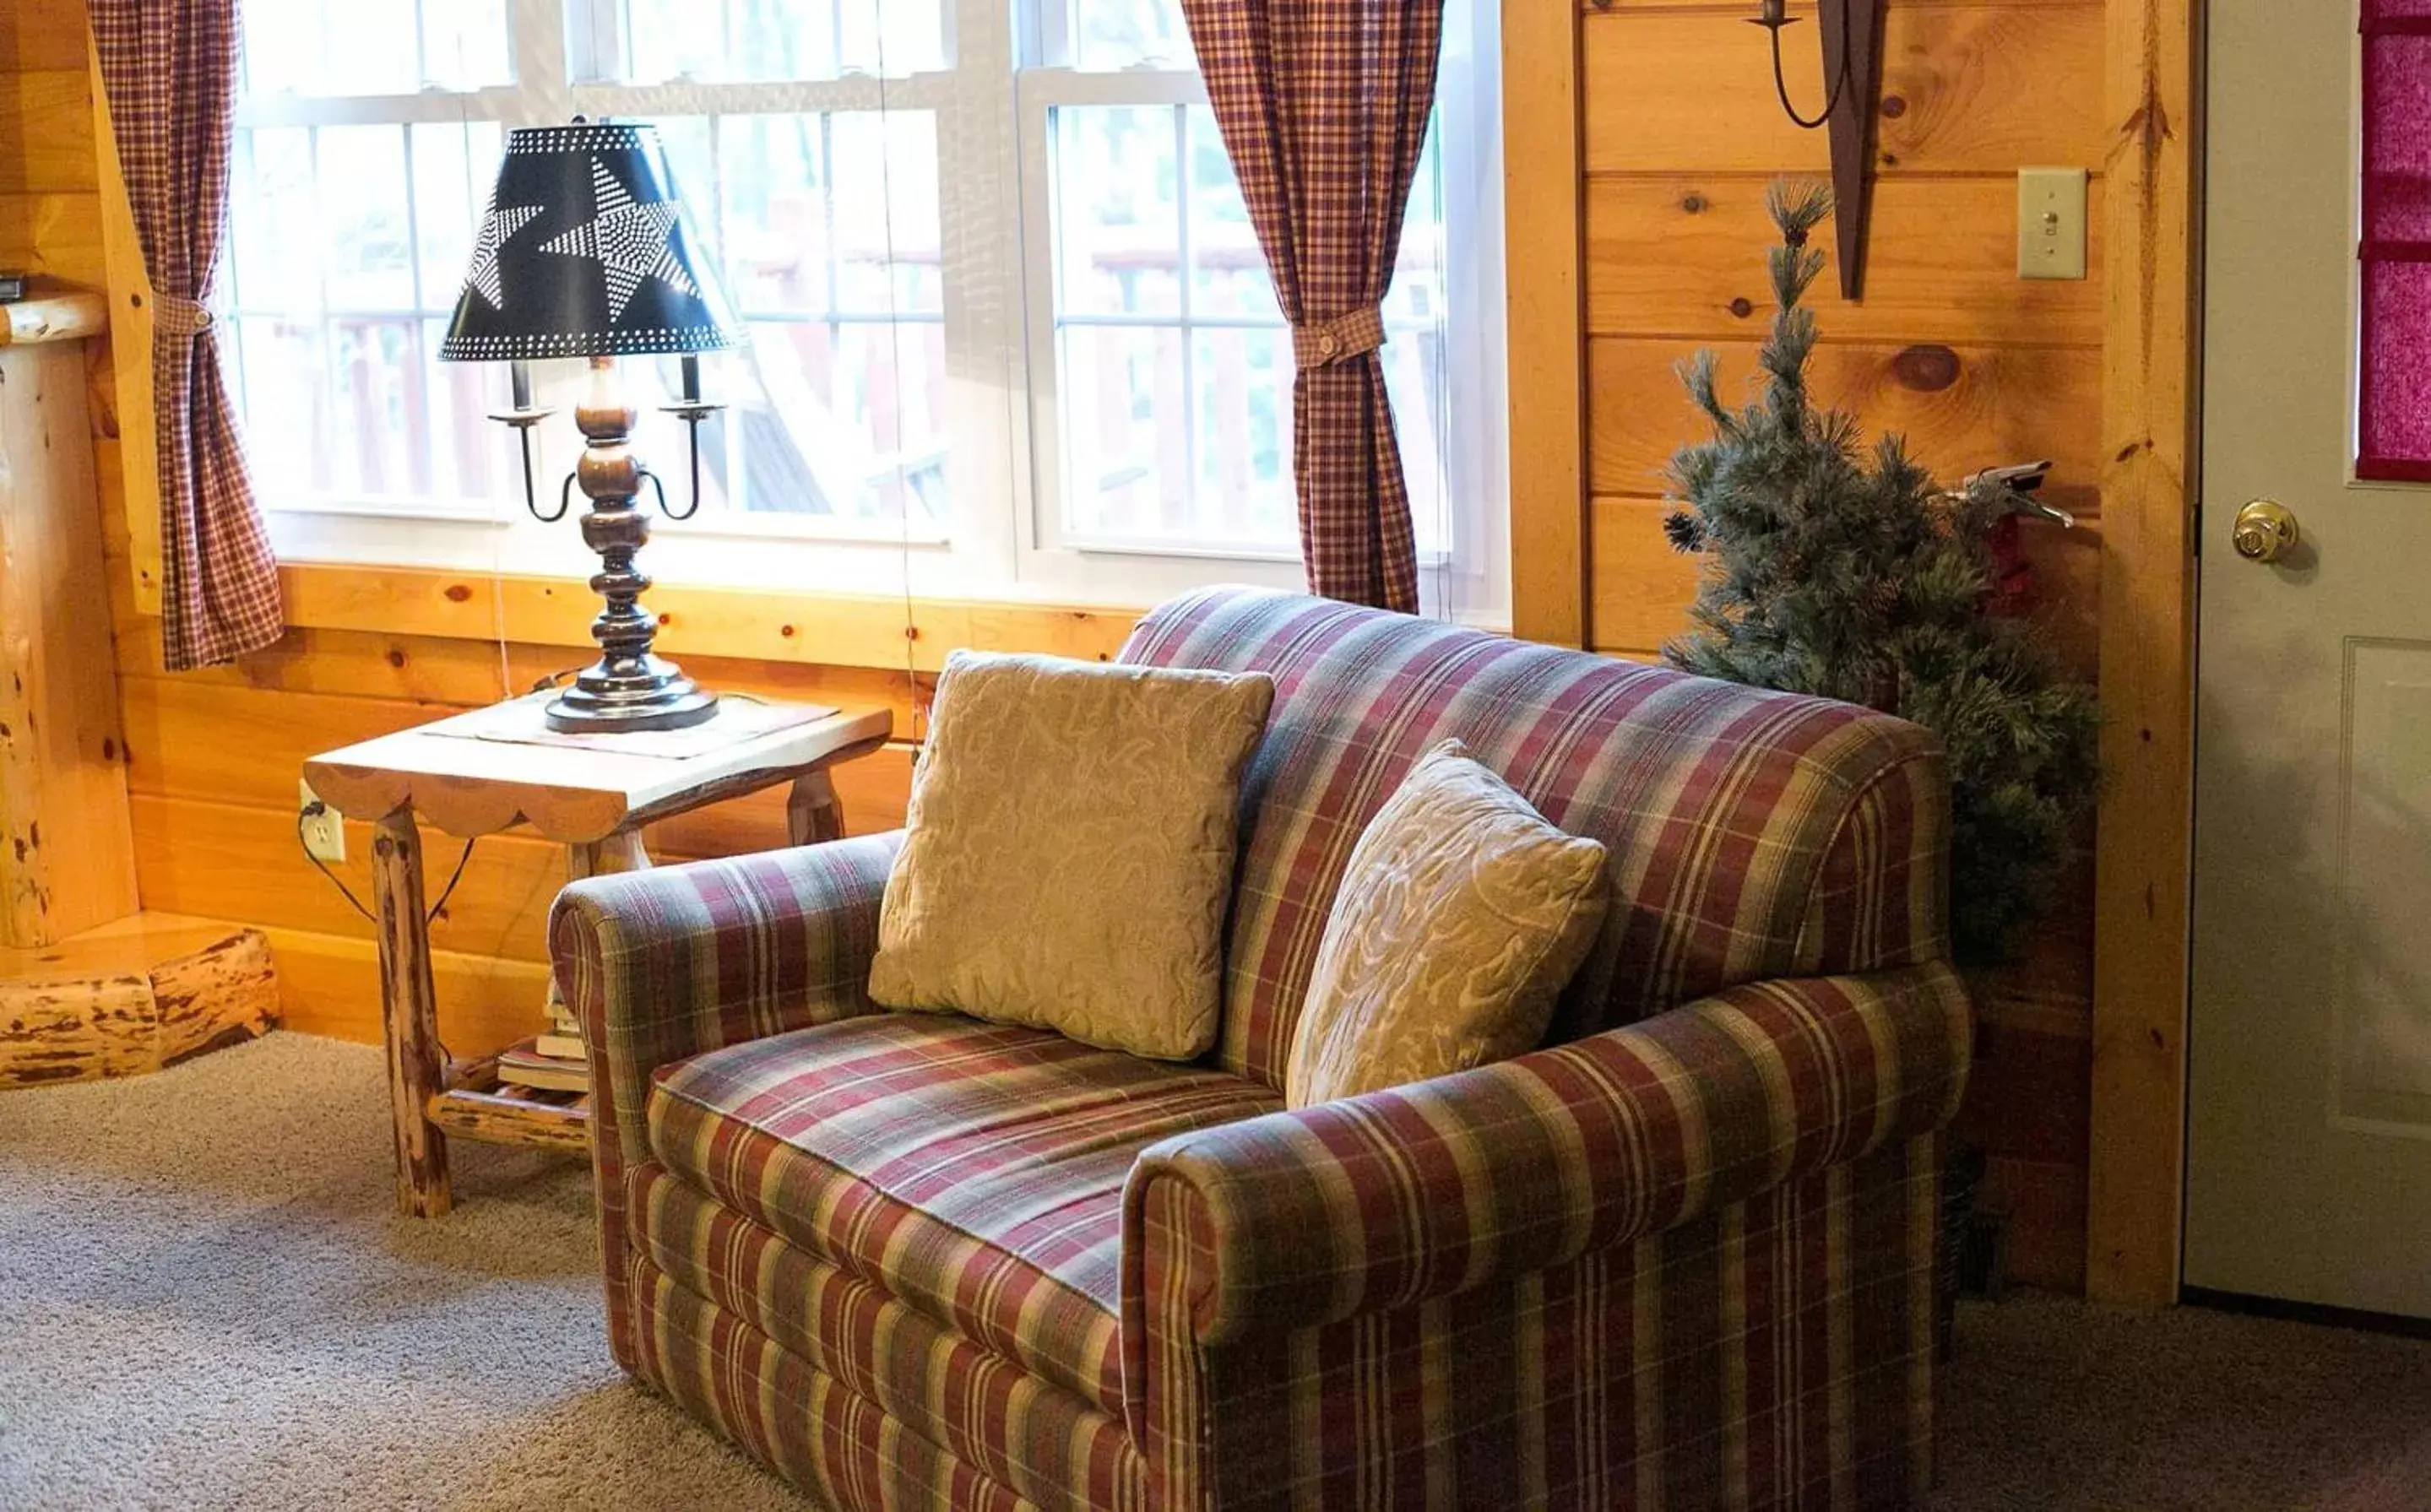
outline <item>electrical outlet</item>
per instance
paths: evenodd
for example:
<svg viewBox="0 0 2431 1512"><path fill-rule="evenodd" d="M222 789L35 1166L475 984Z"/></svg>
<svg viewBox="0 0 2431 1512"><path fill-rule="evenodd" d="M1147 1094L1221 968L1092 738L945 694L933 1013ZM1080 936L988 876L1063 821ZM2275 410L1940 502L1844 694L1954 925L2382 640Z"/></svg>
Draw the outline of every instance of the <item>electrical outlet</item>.
<svg viewBox="0 0 2431 1512"><path fill-rule="evenodd" d="M301 830L305 849L309 855L326 863L342 865L345 859L344 818L321 801L307 783L298 779L303 817Z"/></svg>
<svg viewBox="0 0 2431 1512"><path fill-rule="evenodd" d="M2087 172L2081 168L2027 168L2020 170L2018 194L2018 275L2022 279L2080 280L2087 276Z"/></svg>

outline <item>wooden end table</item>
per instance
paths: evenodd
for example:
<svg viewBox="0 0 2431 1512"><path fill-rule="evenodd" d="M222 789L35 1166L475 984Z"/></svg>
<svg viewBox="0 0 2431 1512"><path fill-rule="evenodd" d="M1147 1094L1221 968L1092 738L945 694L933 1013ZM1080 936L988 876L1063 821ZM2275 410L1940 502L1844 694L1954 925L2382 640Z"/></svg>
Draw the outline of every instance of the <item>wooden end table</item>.
<svg viewBox="0 0 2431 1512"><path fill-rule="evenodd" d="M789 830L796 844L841 838L844 827L828 768L880 748L892 733L888 709L838 709L727 698L716 719L689 730L621 735L561 735L545 730L543 692L314 756L303 775L323 801L345 816L376 825L373 860L385 1038L393 1103L397 1205L407 1216L438 1217L451 1208L447 1136L587 1152L591 1136L588 1098L568 1105L528 1096L496 1079L495 1059L448 1063L439 1040L422 869L421 822L468 840L522 823L567 848L570 878L648 866L639 830L647 822L789 781Z"/></svg>

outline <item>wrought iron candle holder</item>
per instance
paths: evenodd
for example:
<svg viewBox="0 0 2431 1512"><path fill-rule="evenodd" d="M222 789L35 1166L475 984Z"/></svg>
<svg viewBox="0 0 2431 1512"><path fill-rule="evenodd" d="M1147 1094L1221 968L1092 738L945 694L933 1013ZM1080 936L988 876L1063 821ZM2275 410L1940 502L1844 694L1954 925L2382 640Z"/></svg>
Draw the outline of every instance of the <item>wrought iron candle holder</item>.
<svg viewBox="0 0 2431 1512"><path fill-rule="evenodd" d="M1875 122L1881 87L1883 0L1819 0L1826 98L1819 111L1811 117L1802 114L1791 98L1786 78L1782 33L1798 20L1786 14L1786 0L1759 0L1759 13L1749 22L1768 31L1777 96L1784 111L1798 127L1810 130L1829 127L1839 282L1843 296L1854 301L1862 292Z"/></svg>

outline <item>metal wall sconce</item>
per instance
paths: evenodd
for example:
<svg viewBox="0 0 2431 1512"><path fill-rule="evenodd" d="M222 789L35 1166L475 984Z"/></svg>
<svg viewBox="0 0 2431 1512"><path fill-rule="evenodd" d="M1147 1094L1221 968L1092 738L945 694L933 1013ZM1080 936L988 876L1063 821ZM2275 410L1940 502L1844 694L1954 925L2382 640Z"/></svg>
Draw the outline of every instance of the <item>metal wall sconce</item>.
<svg viewBox="0 0 2431 1512"><path fill-rule="evenodd" d="M1749 23L1768 31L1772 56L1773 76L1781 105L1791 121L1803 129L1829 127L1839 286L1844 297L1853 301L1861 297L1881 73L1884 0L1818 0L1826 86L1824 103L1816 116L1803 116L1792 101L1785 76L1782 32L1797 20L1786 13L1786 0L1760 0L1760 13Z"/></svg>

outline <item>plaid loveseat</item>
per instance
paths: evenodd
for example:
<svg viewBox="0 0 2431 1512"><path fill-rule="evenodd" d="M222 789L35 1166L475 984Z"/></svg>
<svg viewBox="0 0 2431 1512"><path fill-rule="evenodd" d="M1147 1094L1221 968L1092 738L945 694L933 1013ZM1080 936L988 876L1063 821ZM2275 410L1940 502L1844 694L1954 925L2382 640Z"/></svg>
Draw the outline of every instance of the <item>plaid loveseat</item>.
<svg viewBox="0 0 2431 1512"><path fill-rule="evenodd" d="M1931 1457L1937 1130L1954 1111L1969 1063L1970 1011L1946 958L1947 785L1932 737L1884 716L1307 598L1217 590L1156 610L1121 653L1128 662L1268 671L1278 686L1270 725L1248 776L1219 1046L1196 1066L1151 1064L1030 1030L876 1009L863 990L896 835L584 881L565 890L552 922L558 971L593 1044L598 1189L611 1338L617 1361L836 1507L1652 1507L1903 1505L1926 1483ZM1565 1003L1552 1048L1459 1075L1296 1112L1282 1108L1281 1071L1329 906L1355 838L1412 761L1456 735L1559 824L1609 844L1617 888L1603 939Z"/></svg>

